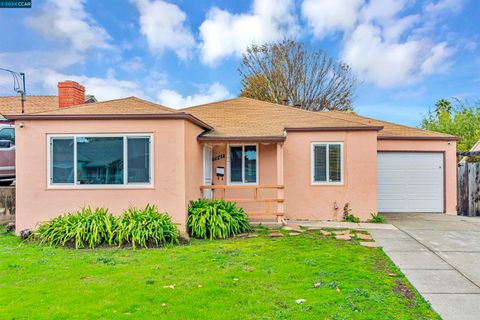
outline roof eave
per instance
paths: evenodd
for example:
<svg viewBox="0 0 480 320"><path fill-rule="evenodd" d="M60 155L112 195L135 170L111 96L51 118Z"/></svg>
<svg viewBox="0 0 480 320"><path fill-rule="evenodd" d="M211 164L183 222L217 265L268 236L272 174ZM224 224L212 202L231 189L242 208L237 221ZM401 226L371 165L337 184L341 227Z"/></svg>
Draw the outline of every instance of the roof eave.
<svg viewBox="0 0 480 320"><path fill-rule="evenodd" d="M284 142L286 138L283 136L246 136L242 137L236 136L232 137L218 136L208 136L202 135L197 137L198 142L226 142L230 141L235 142Z"/></svg>
<svg viewBox="0 0 480 320"><path fill-rule="evenodd" d="M447 141L459 141L461 138L454 136L449 137L447 136L378 136L377 140L413 140L417 141L424 140L428 140Z"/></svg>
<svg viewBox="0 0 480 320"><path fill-rule="evenodd" d="M213 127L192 115L184 112L178 113L154 114L54 114L31 114L9 115L4 115L5 118L9 120L137 120L160 119L182 119L187 120L206 130L213 130Z"/></svg>

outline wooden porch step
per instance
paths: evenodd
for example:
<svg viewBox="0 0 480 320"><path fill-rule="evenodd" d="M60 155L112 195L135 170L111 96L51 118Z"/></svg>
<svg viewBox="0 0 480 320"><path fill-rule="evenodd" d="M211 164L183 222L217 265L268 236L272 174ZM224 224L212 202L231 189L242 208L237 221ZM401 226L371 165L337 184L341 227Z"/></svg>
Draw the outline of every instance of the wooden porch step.
<svg viewBox="0 0 480 320"><path fill-rule="evenodd" d="M234 199L229 201L238 202L272 202L283 203L284 201L284 199Z"/></svg>

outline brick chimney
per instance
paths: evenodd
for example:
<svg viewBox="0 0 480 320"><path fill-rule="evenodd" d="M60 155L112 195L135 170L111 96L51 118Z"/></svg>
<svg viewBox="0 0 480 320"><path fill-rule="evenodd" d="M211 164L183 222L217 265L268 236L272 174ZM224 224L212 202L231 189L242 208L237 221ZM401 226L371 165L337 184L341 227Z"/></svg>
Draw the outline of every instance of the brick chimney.
<svg viewBox="0 0 480 320"><path fill-rule="evenodd" d="M83 104L85 103L85 87L76 82L67 80L68 81L58 82L58 102L59 108L73 106Z"/></svg>

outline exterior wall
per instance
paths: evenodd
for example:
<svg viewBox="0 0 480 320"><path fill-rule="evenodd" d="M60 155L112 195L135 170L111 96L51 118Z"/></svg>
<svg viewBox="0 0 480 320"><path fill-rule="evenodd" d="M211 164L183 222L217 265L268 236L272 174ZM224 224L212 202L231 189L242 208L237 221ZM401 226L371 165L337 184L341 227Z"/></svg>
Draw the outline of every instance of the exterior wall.
<svg viewBox="0 0 480 320"><path fill-rule="evenodd" d="M445 213L453 215L457 215L457 169L456 146L456 141L450 141L403 140L378 140L378 151L390 151L429 152L443 152L445 161L444 165L445 175L444 189L445 203Z"/></svg>
<svg viewBox="0 0 480 320"><path fill-rule="evenodd" d="M119 214L122 210L131 206L144 206L148 203L157 204L160 210L169 213L175 222L182 224L181 230L184 226L186 215L186 199L190 197L196 197L195 190L186 187L186 173L192 173L199 170L190 168L186 171L186 155L194 155L199 158L194 148L189 147L190 152L185 152L186 131L188 135L195 134L191 128L185 129L186 120L66 120L58 121L36 120L34 121L22 121L25 128L16 128L17 195L16 204L16 219L17 231L28 228L35 228L38 222L45 221L66 212L75 210L85 205L106 207L114 214ZM47 189L47 134L61 134L64 133L153 133L153 187L146 189L133 188L111 189L107 188L97 189ZM195 182L188 180L190 184Z"/></svg>
<svg viewBox="0 0 480 320"><path fill-rule="evenodd" d="M200 186L204 184L203 173L203 145L197 142L197 138L203 131L201 128L189 122L185 122L185 167L186 173L185 177L186 181L185 187L186 197L185 211L187 211L189 202L202 197Z"/></svg>
<svg viewBox="0 0 480 320"><path fill-rule="evenodd" d="M288 132L287 138L284 144L284 170L285 192L285 211L287 219L336 220L341 220L343 216L343 208L346 203L350 203L351 213L363 220L370 218L370 214L377 212L377 131L338 131L336 132ZM340 185L313 185L311 174L311 142L343 142L343 157L344 183Z"/></svg>

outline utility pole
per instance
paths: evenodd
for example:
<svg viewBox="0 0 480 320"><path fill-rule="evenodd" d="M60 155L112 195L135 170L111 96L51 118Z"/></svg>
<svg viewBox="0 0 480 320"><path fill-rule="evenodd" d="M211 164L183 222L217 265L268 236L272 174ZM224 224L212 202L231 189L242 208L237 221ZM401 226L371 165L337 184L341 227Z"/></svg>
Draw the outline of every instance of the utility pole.
<svg viewBox="0 0 480 320"><path fill-rule="evenodd" d="M25 73L23 72L16 72L8 69L0 68L0 71L4 71L9 73L11 74L13 78L13 82L14 86L13 90L17 93L21 95L21 113L23 114L25 111L26 92L25 77Z"/></svg>

